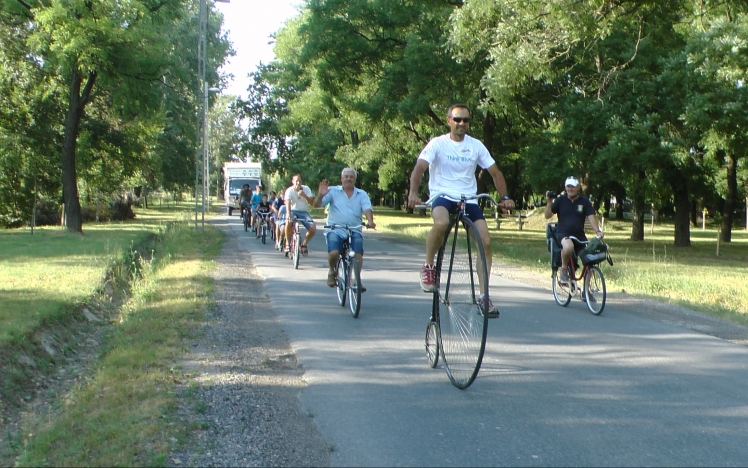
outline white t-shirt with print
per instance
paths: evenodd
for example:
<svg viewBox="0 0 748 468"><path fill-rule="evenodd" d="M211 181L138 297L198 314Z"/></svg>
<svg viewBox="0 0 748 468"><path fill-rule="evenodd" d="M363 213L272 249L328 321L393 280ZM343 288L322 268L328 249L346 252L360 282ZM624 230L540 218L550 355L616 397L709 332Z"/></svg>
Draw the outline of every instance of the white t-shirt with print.
<svg viewBox="0 0 748 468"><path fill-rule="evenodd" d="M453 141L448 133L432 139L421 152L419 158L429 163L429 189L431 195L441 192L449 194L453 198L459 199L461 195L472 196L477 195L477 183L475 174L476 166L480 165L484 170L495 164L495 162L482 142L466 134L462 142Z"/></svg>
<svg viewBox="0 0 748 468"><path fill-rule="evenodd" d="M284 200L290 200L291 204L291 209L301 211L309 211L310 205L306 199L301 197L293 186L292 186L287 189L285 193ZM308 197L312 198L312 193L311 188L305 185L301 185L302 190Z"/></svg>

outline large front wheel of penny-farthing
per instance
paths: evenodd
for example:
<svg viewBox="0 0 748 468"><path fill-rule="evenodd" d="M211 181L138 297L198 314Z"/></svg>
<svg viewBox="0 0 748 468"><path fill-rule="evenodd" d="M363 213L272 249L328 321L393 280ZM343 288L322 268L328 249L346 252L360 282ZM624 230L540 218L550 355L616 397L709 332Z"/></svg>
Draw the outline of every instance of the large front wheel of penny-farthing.
<svg viewBox="0 0 748 468"><path fill-rule="evenodd" d="M349 259L348 284L348 295L350 312L355 319L359 316L361 302L361 296L360 265L358 259L354 256Z"/></svg>
<svg viewBox="0 0 748 468"><path fill-rule="evenodd" d="M347 273L346 268L347 266L345 261L344 263L343 255L341 255L337 263L335 272L336 276L336 289L338 301L341 306L345 306L346 300L346 288L347 280L346 275Z"/></svg>
<svg viewBox="0 0 748 468"><path fill-rule="evenodd" d="M442 297L438 317L442 356L448 376L453 384L460 389L464 389L471 385L479 371L484 353L487 333L488 313L488 301L484 300L479 306L479 296L488 297L488 274L484 249L476 228L470 219L464 215L446 237L445 252L437 273L439 277L439 293Z"/></svg>
<svg viewBox="0 0 748 468"><path fill-rule="evenodd" d="M298 232L296 232L293 237L294 237L292 254L293 258L292 257L293 265L294 269L298 269L300 253L300 236Z"/></svg>
<svg viewBox="0 0 748 468"><path fill-rule="evenodd" d="M606 301L606 286L604 276L599 266L590 266L585 276L584 281L583 297L590 312L595 315L600 315L603 311Z"/></svg>

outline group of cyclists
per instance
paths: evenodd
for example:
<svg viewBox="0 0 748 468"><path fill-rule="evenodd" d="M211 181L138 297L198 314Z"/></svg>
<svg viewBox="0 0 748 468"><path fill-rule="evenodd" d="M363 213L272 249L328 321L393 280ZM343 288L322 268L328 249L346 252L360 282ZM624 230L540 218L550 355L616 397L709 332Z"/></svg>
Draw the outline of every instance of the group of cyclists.
<svg viewBox="0 0 748 468"><path fill-rule="evenodd" d="M446 116L449 133L433 138L422 150L411 173L407 204L410 209L422 203L419 188L424 172L429 171L429 190L431 194L444 193L451 195L437 198L432 204L431 214L433 225L426 238L425 261L421 268L420 285L423 292L433 292L437 286L434 258L442 243L449 221L449 213L456 209L461 196L475 196L477 192L476 169L478 165L490 174L500 198L499 209L510 210L516 206L508 193L505 178L483 143L467 134L472 113L466 104L457 103L448 108ZM308 255L308 244L316 232L316 225L309 212L310 207L327 206L329 225L360 225L363 217L367 219L366 227L375 228L371 202L367 193L355 187L357 173L352 167L342 170L340 186L330 187L327 180L321 181L316 198L308 185L303 185L301 174L294 175L290 186L276 196L272 191L269 196L262 193L262 187L258 185L254 194L249 195L249 187L242 191L241 202L250 205L252 213L271 211L275 226L276 249L288 252L288 245L284 245L283 238L289 238L294 230L290 219L295 218L306 227L306 235L300 246L302 255ZM581 246L571 241L569 237L585 240L584 222L587 218L599 237L603 235L588 199L579 195L579 181L571 176L565 181L566 195L548 200L545 215L547 219L556 214L559 219L558 241L563 247L563 267L567 266L573 250L579 250ZM476 200L466 202L466 212L476 227L486 253L487 271L491 272L491 248L489 231L484 215ZM336 287L334 270L344 233L329 229L325 234L330 268L328 272L327 285ZM361 263L364 252L362 235L359 229L353 239L352 247ZM479 301L488 301L488 311L499 314L489 297L481 297ZM564 267L561 278L569 281Z"/></svg>

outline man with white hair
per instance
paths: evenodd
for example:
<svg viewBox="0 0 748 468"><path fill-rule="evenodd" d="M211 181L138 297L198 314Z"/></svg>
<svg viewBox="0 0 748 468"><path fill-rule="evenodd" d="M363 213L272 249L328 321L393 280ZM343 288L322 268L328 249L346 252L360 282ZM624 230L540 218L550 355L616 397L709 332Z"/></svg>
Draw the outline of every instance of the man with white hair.
<svg viewBox="0 0 748 468"><path fill-rule="evenodd" d="M549 219L556 213L558 217L556 232L556 239L562 247L561 256L562 264L558 283L568 284L569 280L568 266L574 250L581 250L585 246L575 242L569 237L574 237L582 241L588 240L584 231L585 219L589 220L591 227L601 239L603 235L597 220L594 208L588 198L579 195L580 187L579 180L570 175L565 182L566 193L554 199L547 194L547 204L544 211L545 218Z"/></svg>
<svg viewBox="0 0 748 468"><path fill-rule="evenodd" d="M366 192L355 187L357 172L352 168L344 168L341 174L341 185L330 187L326 178L320 182L318 193L314 200L314 206L319 207L329 204L329 210L327 222L329 225L336 224L340 225L359 226L362 221L362 216L366 216L368 228L375 229L376 225L373 218L373 212L370 199ZM328 251L328 262L329 266L327 282L328 286L335 287L336 283L335 267L340 256L344 240L348 237L347 231L340 229L330 229L325 234ZM363 236L360 228L352 230L350 249L354 251L362 269L363 263ZM367 289L361 285L361 292Z"/></svg>

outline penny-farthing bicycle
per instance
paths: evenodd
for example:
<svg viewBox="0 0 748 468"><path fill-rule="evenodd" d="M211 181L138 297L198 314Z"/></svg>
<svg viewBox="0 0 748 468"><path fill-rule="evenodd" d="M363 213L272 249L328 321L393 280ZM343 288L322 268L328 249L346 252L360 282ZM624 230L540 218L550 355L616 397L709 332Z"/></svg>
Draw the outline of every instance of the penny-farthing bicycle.
<svg viewBox="0 0 748 468"><path fill-rule="evenodd" d="M436 258L436 288L433 293L432 314L426 330L425 345L429 364L432 368L436 366L441 355L449 379L457 388L464 389L471 385L479 371L484 353L487 333L489 303L488 299L489 281L485 252L477 229L465 212L465 202L487 197L496 207L496 202L487 194L469 197L462 196L455 212L450 214L448 228ZM431 204L435 199L446 194L439 193L427 201L421 208Z"/></svg>

